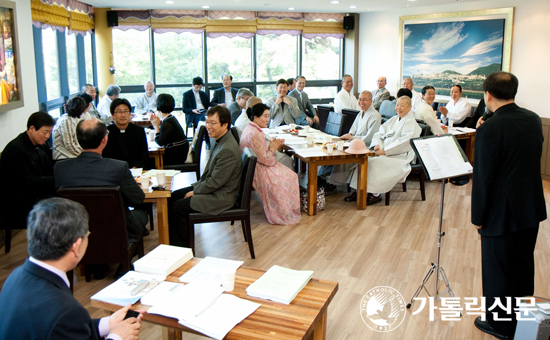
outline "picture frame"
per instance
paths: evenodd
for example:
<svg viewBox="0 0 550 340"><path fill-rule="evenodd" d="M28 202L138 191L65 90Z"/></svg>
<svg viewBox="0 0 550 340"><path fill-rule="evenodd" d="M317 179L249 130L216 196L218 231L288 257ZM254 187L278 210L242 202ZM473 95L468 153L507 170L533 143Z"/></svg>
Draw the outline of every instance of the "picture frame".
<svg viewBox="0 0 550 340"><path fill-rule="evenodd" d="M411 76L416 91L420 92L423 86L430 85L436 87L436 95L448 98L451 87L455 84L460 84L463 89L463 98L479 99L483 98L482 83L489 74L495 71L500 70L509 72L510 68L514 12L514 7L467 11L404 16L399 17L400 67L400 80Z"/></svg>
<svg viewBox="0 0 550 340"><path fill-rule="evenodd" d="M17 27L16 3L11 1L4 0L0 0L0 113L9 111L24 106L22 87L21 66L19 47L19 39Z"/></svg>

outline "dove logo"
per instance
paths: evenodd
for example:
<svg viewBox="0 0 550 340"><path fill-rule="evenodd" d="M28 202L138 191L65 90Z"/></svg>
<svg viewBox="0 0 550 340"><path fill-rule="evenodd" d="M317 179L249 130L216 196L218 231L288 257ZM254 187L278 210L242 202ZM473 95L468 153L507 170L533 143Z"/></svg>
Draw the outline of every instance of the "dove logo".
<svg viewBox="0 0 550 340"><path fill-rule="evenodd" d="M385 286L379 286L368 291L363 297L360 304L360 314L363 321L368 327L378 332L388 332L397 328L403 321L405 317L406 305L403 297L398 291L393 288Z"/></svg>

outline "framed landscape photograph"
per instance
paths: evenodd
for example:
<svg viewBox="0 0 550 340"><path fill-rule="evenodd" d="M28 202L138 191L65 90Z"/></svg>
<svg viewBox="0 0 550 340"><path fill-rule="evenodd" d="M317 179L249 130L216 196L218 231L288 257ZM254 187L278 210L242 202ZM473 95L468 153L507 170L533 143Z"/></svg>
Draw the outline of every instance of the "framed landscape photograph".
<svg viewBox="0 0 550 340"><path fill-rule="evenodd" d="M409 16L400 17L401 67L401 80L408 77L412 78L415 90L419 92L425 85L431 85L435 87L437 95L449 96L450 88L455 84L461 85L463 90L462 96L466 98L479 99L483 98L482 84L487 76L493 72L501 70L510 71L510 61L514 8L494 9Z"/></svg>
<svg viewBox="0 0 550 340"><path fill-rule="evenodd" d="M18 108L23 106L23 99L21 89L20 57L18 47L19 40L18 40L16 20L16 3L4 0L0 0L0 112L4 112Z"/></svg>

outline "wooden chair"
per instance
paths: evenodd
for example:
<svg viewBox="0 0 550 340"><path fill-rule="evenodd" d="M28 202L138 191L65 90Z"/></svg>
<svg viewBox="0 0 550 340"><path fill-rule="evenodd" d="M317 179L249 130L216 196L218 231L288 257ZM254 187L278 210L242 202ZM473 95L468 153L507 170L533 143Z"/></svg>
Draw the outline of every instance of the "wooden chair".
<svg viewBox="0 0 550 340"><path fill-rule="evenodd" d="M131 259L137 250L139 258L144 255L144 251L143 238L134 243L128 243L126 224L126 209L123 203L120 191L120 186L114 187L84 187L62 188L58 189L58 196L75 201L82 204L86 209L89 215L89 228L91 233L88 246L86 253L80 263L84 268L84 274L88 283L91 279L91 274L86 265L94 264L117 263L121 263L125 272L130 270L131 266Z"/></svg>
<svg viewBox="0 0 550 340"><path fill-rule="evenodd" d="M200 178L200 162L202 149L202 145L205 139L205 137L208 138L206 131L206 128L203 124L198 130L197 135L193 147L193 163L188 163L176 165L172 165L169 167L179 171L183 172L195 172L197 180Z"/></svg>
<svg viewBox="0 0 550 340"><path fill-rule="evenodd" d="M242 165L243 169L241 177L241 183L236 205L232 208L217 215L213 215L202 213L191 213L189 216L190 243L195 255L195 237L194 228L195 224L204 223L210 223L215 222L240 220L241 222L244 238L248 245L252 259L255 259L255 255L253 245L250 218L250 205L253 179L254 177L257 159L253 151L249 148L245 148L242 157Z"/></svg>

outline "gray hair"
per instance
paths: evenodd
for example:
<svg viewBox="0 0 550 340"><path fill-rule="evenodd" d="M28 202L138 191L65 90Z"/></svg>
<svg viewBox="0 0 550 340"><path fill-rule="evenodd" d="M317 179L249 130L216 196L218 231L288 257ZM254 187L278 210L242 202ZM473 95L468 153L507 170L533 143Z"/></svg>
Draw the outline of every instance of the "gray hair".
<svg viewBox="0 0 550 340"><path fill-rule="evenodd" d="M121 90L119 86L112 84L107 87L106 94L109 96L119 95Z"/></svg>
<svg viewBox="0 0 550 340"><path fill-rule="evenodd" d="M342 82L345 82L345 79L348 77L352 79L353 80L352 76L348 74L344 74L342 78Z"/></svg>
<svg viewBox="0 0 550 340"><path fill-rule="evenodd" d="M364 91L361 91L360 95L363 94L367 94L371 97L369 98L372 99L372 92L367 90L362 90Z"/></svg>
<svg viewBox="0 0 550 340"><path fill-rule="evenodd" d="M144 84L144 88L145 86L146 88L147 84L152 83L150 84L154 86L154 84L151 80L147 80Z"/></svg>
<svg viewBox="0 0 550 340"><path fill-rule="evenodd" d="M255 95L248 89L246 88L241 88L237 93L236 97L238 97L243 98L247 96L250 97Z"/></svg>
<svg viewBox="0 0 550 340"><path fill-rule="evenodd" d="M36 204L28 215L27 224L28 253L37 260L46 261L58 260L68 253L73 244L80 238L85 238L89 230L88 223L89 216L84 206L79 203L62 198L52 198L43 200Z"/></svg>
<svg viewBox="0 0 550 340"><path fill-rule="evenodd" d="M409 97L405 95L402 96L397 99L403 101L409 105L411 105L412 102L410 97Z"/></svg>
<svg viewBox="0 0 550 340"><path fill-rule="evenodd" d="M94 88L95 87L91 84L86 84L82 86L81 91L81 92L85 92L89 89L88 88L92 87L90 88Z"/></svg>

